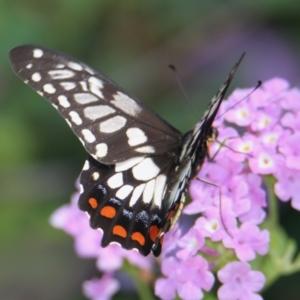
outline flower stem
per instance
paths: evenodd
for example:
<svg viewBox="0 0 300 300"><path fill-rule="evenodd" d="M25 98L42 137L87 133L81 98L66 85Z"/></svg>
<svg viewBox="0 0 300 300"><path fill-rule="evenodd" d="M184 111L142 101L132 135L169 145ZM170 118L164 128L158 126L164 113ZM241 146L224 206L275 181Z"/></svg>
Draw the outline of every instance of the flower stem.
<svg viewBox="0 0 300 300"><path fill-rule="evenodd" d="M122 270L129 276L130 276L134 283L139 299L144 300L154 300L155 298L153 294L153 291L151 290L149 282L146 282L148 281L144 279L144 276L141 276L141 270L138 268L133 266L129 263L124 261L124 266L123 264Z"/></svg>
<svg viewBox="0 0 300 300"><path fill-rule="evenodd" d="M278 204L278 200L275 194L274 190L274 186L276 182L276 180L273 176L269 175L264 177L264 184L267 190L268 200L268 222L271 227L277 226L279 219Z"/></svg>

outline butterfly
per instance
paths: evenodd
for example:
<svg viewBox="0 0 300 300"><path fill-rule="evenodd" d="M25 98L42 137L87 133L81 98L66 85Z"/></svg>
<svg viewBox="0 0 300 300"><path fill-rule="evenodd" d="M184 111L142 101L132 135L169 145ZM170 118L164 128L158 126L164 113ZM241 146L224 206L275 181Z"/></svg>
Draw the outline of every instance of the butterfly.
<svg viewBox="0 0 300 300"><path fill-rule="evenodd" d="M193 129L183 135L168 123L105 76L81 62L63 53L43 47L28 45L13 48L8 55L13 69L18 76L53 105L70 126L89 154L80 176L81 191L78 205L81 210L86 212L90 219L90 226L103 232L101 245L105 247L114 242L126 249L135 249L145 256L152 252L157 257L161 252L164 235L173 227L182 210L190 180L194 178L201 167L208 152L208 145L213 136L213 122L230 83L243 56L236 63L225 82L212 100L203 116Z"/></svg>

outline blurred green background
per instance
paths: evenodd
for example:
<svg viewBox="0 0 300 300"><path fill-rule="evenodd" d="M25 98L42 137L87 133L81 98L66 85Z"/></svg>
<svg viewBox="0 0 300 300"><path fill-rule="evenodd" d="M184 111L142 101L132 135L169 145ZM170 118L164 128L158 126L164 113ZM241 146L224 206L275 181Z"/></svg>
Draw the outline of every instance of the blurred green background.
<svg viewBox="0 0 300 300"><path fill-rule="evenodd" d="M57 49L74 56L104 73L157 112L181 131L187 131L198 119L187 105L172 72L166 67L171 63L177 67L178 73L189 96L200 114L226 77L229 71L242 52L248 52L230 88L255 86L258 80L264 80L277 76L285 77L293 85L300 86L300 2L296 0L276 1L264 0L240 1L195 0L125 1L91 0L0 0L0 210L0 300L31 299L84 299L81 292L81 283L86 279L99 275L93 261L78 259L74 253L72 239L64 233L51 227L48 220L54 210L68 201L74 189L74 183L87 156L77 139L62 119L50 105L13 74L7 58L10 49L18 45L32 43ZM265 299L300 299L299 275L294 275L280 280L264 294ZM289 209L288 205L282 207L281 220L288 232L299 241L300 214Z"/></svg>

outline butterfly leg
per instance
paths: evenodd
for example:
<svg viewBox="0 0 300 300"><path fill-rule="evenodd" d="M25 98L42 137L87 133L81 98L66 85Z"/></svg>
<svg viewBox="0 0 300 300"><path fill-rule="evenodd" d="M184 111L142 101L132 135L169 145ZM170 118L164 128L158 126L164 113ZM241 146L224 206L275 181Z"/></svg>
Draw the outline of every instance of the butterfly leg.
<svg viewBox="0 0 300 300"><path fill-rule="evenodd" d="M209 161L211 162L214 161L214 160L222 148L223 147L224 147L230 150L235 153L239 154L243 154L248 156L251 157L253 156L251 154L236 150L227 145L226 144L227 141L231 139L240 138L240 137L236 136L238 137L230 137L226 138L222 141L216 140L213 141L217 143L221 146L217 149L217 151L212 155L214 156L210 156L209 151L207 155Z"/></svg>
<svg viewBox="0 0 300 300"><path fill-rule="evenodd" d="M219 185L215 183L211 182L207 180L196 177L195 179L206 184L208 184L217 188L218 188L219 194L219 204L220 202L219 208L220 218L224 228L228 235L232 237L232 235L230 234L228 226L227 226L223 216L222 210L223 212L222 203L222 189L221 185Z"/></svg>

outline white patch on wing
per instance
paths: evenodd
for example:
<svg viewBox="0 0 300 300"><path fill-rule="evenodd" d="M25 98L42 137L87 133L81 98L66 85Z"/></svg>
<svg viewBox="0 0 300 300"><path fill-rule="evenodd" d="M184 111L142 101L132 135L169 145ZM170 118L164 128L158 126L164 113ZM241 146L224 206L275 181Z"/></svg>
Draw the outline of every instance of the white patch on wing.
<svg viewBox="0 0 300 300"><path fill-rule="evenodd" d="M119 187L123 185L124 184L123 179L123 173L121 172L115 174L107 180L107 183L110 188L114 189Z"/></svg>
<svg viewBox="0 0 300 300"><path fill-rule="evenodd" d="M149 158L146 158L141 162L137 165L132 168L132 172L135 179L140 180L147 181L153 178L159 174L160 170L158 166L156 165L152 159L153 158L147 157Z"/></svg>
<svg viewBox="0 0 300 300"><path fill-rule="evenodd" d="M40 73L36 72L37 73L32 74L31 79L35 82L39 82L41 79L42 78Z"/></svg>
<svg viewBox="0 0 300 300"><path fill-rule="evenodd" d="M118 198L122 200L126 198L132 191L133 190L133 186L129 185L125 185L123 186L117 191L116 196Z"/></svg>
<svg viewBox="0 0 300 300"><path fill-rule="evenodd" d="M220 96L220 95L226 86L223 85L221 88L220 92L218 93L218 97L215 96L212 100L211 105L212 105L209 110L209 111L206 112L204 116L205 116L206 119L212 118L210 117L214 114L218 107L221 101ZM206 115L207 113L207 117Z"/></svg>
<svg viewBox="0 0 300 300"><path fill-rule="evenodd" d="M125 126L127 119L121 116L115 116L101 123L99 127L100 131L104 133L111 133L119 130Z"/></svg>
<svg viewBox="0 0 300 300"><path fill-rule="evenodd" d="M115 171L117 172L124 171L129 169L140 162L145 158L143 157L134 157L122 162L120 162L115 164Z"/></svg>
<svg viewBox="0 0 300 300"><path fill-rule="evenodd" d="M74 98L76 102L83 105L85 104L89 104L89 103L98 101L98 98L93 95L89 93L76 93L75 95L74 93Z"/></svg>
<svg viewBox="0 0 300 300"><path fill-rule="evenodd" d="M84 191L83 185L81 184L79 184L79 191L81 195Z"/></svg>
<svg viewBox="0 0 300 300"><path fill-rule="evenodd" d="M70 104L66 96L62 95L61 95L57 97L59 105L65 108L70 107Z"/></svg>
<svg viewBox="0 0 300 300"><path fill-rule="evenodd" d="M60 82L60 84L63 88L64 90L68 91L75 88L76 86L77 85L73 82Z"/></svg>
<svg viewBox="0 0 300 300"><path fill-rule="evenodd" d="M88 80L89 84L89 88L92 93L101 98L104 99L103 95L101 90L103 89L103 82L99 79L95 77L90 77Z"/></svg>
<svg viewBox="0 0 300 300"><path fill-rule="evenodd" d="M68 63L68 67L74 70L79 71L83 70L83 68L79 63L70 61Z"/></svg>
<svg viewBox="0 0 300 300"><path fill-rule="evenodd" d="M126 134L128 138L128 143L130 146L134 146L145 143L147 141L147 137L144 132L140 129L136 127L131 127L133 128L129 128L126 132Z"/></svg>
<svg viewBox="0 0 300 300"><path fill-rule="evenodd" d="M33 50L33 56L34 58L38 58L42 57L44 53L43 50L37 48Z"/></svg>
<svg viewBox="0 0 300 300"><path fill-rule="evenodd" d="M27 69L31 69L33 65L34 64L30 63L26 66Z"/></svg>
<svg viewBox="0 0 300 300"><path fill-rule="evenodd" d="M115 245L119 247L120 250L122 247L120 243L114 241L112 242L111 242L107 245ZM102 232L103 232L103 231L102 230Z"/></svg>
<svg viewBox="0 0 300 300"><path fill-rule="evenodd" d="M56 90L52 84L47 83L47 85L46 83L43 87L44 92L49 93L47 94L52 94L56 92Z"/></svg>
<svg viewBox="0 0 300 300"><path fill-rule="evenodd" d="M69 70L51 70L49 71L48 72L48 73L51 77L53 80L61 79L65 79L73 77L76 74L73 71Z"/></svg>
<svg viewBox="0 0 300 300"><path fill-rule="evenodd" d="M87 118L94 121L95 120L102 118L105 116L106 116L115 112L115 110L109 106L107 105L97 105L95 106L91 106L84 108L83 112L86 118Z"/></svg>
<svg viewBox="0 0 300 300"><path fill-rule="evenodd" d="M83 135L85 141L89 143L93 143L96 139L96 138L92 132L90 132L92 131L88 129L84 129L81 131Z"/></svg>
<svg viewBox="0 0 300 300"><path fill-rule="evenodd" d="M136 152L143 153L153 153L155 152L155 148L152 146L143 146L145 147L140 147L135 149Z"/></svg>
<svg viewBox="0 0 300 300"><path fill-rule="evenodd" d="M83 91L86 91L84 92L88 91L87 83L84 81L80 81L79 83Z"/></svg>
<svg viewBox="0 0 300 300"><path fill-rule="evenodd" d="M167 179L166 175L162 174L156 178L155 190L154 195L154 204L161 208L161 205L164 192L165 188L166 181Z"/></svg>
<svg viewBox="0 0 300 300"><path fill-rule="evenodd" d="M129 202L129 206L132 207L138 200L143 192L146 185L147 184L142 184L136 187L135 188L132 194L131 198Z"/></svg>
<svg viewBox="0 0 300 300"><path fill-rule="evenodd" d="M94 181L98 180L100 176L99 172L94 172L92 175L92 177Z"/></svg>
<svg viewBox="0 0 300 300"><path fill-rule="evenodd" d="M71 111L70 110L69 115L71 118L72 122L76 124L76 125L80 125L82 124L82 120L77 112L73 111Z"/></svg>
<svg viewBox="0 0 300 300"><path fill-rule="evenodd" d="M148 182L147 183L143 193L143 202L146 203L150 203L152 199L154 194L155 184L155 179L153 179Z"/></svg>
<svg viewBox="0 0 300 300"><path fill-rule="evenodd" d="M89 161L87 160L86 160L83 167L83 171L87 171L90 167Z"/></svg>
<svg viewBox="0 0 300 300"><path fill-rule="evenodd" d="M136 116L140 113L141 109L137 102L132 99L125 94L119 91L118 91L116 95L112 96L115 98L111 102L113 105L120 109L127 114L132 116Z"/></svg>
<svg viewBox="0 0 300 300"><path fill-rule="evenodd" d="M107 144L103 143L99 143L101 144L97 144L95 148L96 148L96 157L100 157L99 158L106 156L107 152L108 152L108 148Z"/></svg>
<svg viewBox="0 0 300 300"><path fill-rule="evenodd" d="M65 65L60 63L55 66L58 70L59 69L65 68Z"/></svg>
<svg viewBox="0 0 300 300"><path fill-rule="evenodd" d="M85 71L86 71L92 75L94 75L94 73L95 73L93 69L92 69L86 65L84 65L84 67Z"/></svg>

